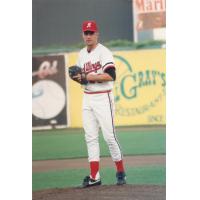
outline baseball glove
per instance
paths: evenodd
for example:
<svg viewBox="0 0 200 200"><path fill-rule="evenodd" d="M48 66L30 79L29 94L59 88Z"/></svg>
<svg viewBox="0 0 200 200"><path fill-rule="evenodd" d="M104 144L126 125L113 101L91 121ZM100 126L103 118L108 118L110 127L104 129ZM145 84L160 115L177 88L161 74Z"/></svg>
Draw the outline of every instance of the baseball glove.
<svg viewBox="0 0 200 200"><path fill-rule="evenodd" d="M70 66L68 69L69 75L71 79L81 84L81 85L85 85L89 82L86 80L86 75L83 71L79 66L73 65L75 66ZM76 78L73 76L77 76L79 73L81 77L81 80L80 81Z"/></svg>

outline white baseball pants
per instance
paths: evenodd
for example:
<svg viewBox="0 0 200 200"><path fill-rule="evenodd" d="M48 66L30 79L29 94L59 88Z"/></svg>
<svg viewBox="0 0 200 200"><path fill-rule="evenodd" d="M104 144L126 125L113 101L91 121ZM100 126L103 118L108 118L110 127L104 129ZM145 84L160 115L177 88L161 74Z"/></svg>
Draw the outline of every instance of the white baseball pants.
<svg viewBox="0 0 200 200"><path fill-rule="evenodd" d="M113 161L117 161L122 160L122 154L120 148L120 146L115 133L114 120L114 97L112 92L107 92L103 93L99 93L91 94L84 93L83 100L83 125L85 133L85 138L87 146L88 154L88 158L89 162L92 161L99 161L100 159L99 136L99 127L101 127L104 139L106 142L109 148L111 156Z"/></svg>

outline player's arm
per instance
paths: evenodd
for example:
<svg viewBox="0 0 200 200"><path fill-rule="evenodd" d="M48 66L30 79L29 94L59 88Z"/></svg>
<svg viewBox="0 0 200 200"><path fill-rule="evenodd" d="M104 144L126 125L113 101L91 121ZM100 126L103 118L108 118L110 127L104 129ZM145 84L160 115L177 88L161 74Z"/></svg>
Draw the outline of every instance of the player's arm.
<svg viewBox="0 0 200 200"><path fill-rule="evenodd" d="M88 74L86 77L87 80L90 81L99 82L114 81L116 78L115 68L113 67L111 68L109 68L105 70L103 74L96 74L98 75L94 74Z"/></svg>

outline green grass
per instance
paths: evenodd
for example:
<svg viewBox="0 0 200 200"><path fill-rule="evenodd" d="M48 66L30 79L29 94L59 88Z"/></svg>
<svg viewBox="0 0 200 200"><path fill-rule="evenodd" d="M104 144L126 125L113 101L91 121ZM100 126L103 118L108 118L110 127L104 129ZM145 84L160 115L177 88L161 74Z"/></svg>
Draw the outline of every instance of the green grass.
<svg viewBox="0 0 200 200"><path fill-rule="evenodd" d="M87 153L86 146L84 138L84 134L81 129L75 130L60 130L33 132L32 141L32 147L33 151L32 160L58 159L73 158L87 157ZM117 136L121 146L124 155L130 155L165 154L165 130L153 130L149 131L145 130L141 130L133 131L134 130L126 131L121 130L117 132ZM107 146L103 138L101 133L100 135L100 142L101 156L109 156L110 154Z"/></svg>
<svg viewBox="0 0 200 200"><path fill-rule="evenodd" d="M45 189L50 188L57 188L74 187L80 185L82 181L83 177L89 173L89 171L85 169L73 169L75 170L70 170L58 171L42 173L33 173L33 183L32 187L33 191ZM127 176L127 183L130 184L135 184L139 185L146 184L152 185L150 184L159 185L165 185L166 178L165 175L166 171L164 166L149 166L147 167L126 168L128 169L126 170ZM116 181L115 176L115 170L110 168L105 168L101 170L101 176L103 184L106 185L115 184Z"/></svg>

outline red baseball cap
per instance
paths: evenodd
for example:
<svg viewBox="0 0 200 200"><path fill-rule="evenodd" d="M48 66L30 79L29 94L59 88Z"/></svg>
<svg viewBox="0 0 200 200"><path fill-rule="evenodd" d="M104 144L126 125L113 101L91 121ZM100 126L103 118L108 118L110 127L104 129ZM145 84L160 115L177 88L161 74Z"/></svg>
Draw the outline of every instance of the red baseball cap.
<svg viewBox="0 0 200 200"><path fill-rule="evenodd" d="M97 25L95 21L84 21L82 25L82 30L83 32L87 31L91 31L96 32L98 31L98 29Z"/></svg>

